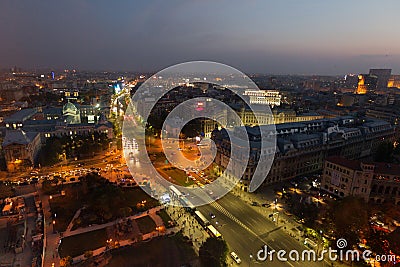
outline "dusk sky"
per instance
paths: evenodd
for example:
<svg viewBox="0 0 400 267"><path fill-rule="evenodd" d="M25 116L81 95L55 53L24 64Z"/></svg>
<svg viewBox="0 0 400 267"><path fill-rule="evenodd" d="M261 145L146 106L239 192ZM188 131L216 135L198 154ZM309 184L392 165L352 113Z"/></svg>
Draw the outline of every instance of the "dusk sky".
<svg viewBox="0 0 400 267"><path fill-rule="evenodd" d="M367 1L336 0L332 1L312 0L250 0L246 1L214 0L177 1L173 0L147 1L94 1L84 0L56 1L52 0L28 1L1 0L0 5L0 68L7 68L15 65L24 68L75 68L79 70L102 70L157 71L174 64L192 60L210 60L227 64L246 72L281 74L330 74L363 73L374 67L388 67L393 69L393 73L400 73L400 35L399 22L400 0Z"/></svg>

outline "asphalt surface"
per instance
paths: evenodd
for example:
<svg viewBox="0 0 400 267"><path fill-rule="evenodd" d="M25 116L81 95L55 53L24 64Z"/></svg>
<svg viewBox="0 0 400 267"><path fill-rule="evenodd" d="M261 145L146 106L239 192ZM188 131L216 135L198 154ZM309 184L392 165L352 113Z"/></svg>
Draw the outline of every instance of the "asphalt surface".
<svg viewBox="0 0 400 267"><path fill-rule="evenodd" d="M305 266L331 266L331 264L326 262L299 262L293 261L283 262L278 260L275 253L272 263L268 259L264 261L257 260L257 254L264 244L277 251L282 249L288 253L292 250L296 250L300 253L308 248L295 239L291 237L283 231L284 224L277 225L273 222L263 216L250 206L231 194L229 194L221 199L211 204L204 206L198 208L219 231L227 242L229 247L229 252L233 251L239 256L242 261L241 265L248 266L256 265L283 266L290 266L294 267ZM217 216L211 220L210 212Z"/></svg>

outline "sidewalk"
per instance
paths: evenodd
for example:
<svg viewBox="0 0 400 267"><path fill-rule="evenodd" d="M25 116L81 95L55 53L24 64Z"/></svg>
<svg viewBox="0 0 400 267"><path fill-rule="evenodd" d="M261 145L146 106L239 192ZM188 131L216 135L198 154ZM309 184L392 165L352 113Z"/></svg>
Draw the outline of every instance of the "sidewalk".
<svg viewBox="0 0 400 267"><path fill-rule="evenodd" d="M52 216L50 210L49 197L41 192L40 188L38 188L39 196L42 203L43 212L44 228L43 251L42 267L52 266L56 267L59 266L59 258L57 249L59 244L60 239L59 234L55 233L54 232L52 221Z"/></svg>
<svg viewBox="0 0 400 267"><path fill-rule="evenodd" d="M83 208L81 208L77 211L76 212L74 216L71 220L64 233L64 234L70 232L73 226L73 224L74 220L78 218Z"/></svg>
<svg viewBox="0 0 400 267"><path fill-rule="evenodd" d="M105 228L116 224L123 219L118 219L104 224L99 225L95 225L88 227L83 228L79 228L73 231L65 232L64 231L63 237L66 237L80 234L97 230ZM157 211L158 211L162 208L161 206L157 206L145 212L140 213L132 216L123 218L125 220L129 219L133 220L141 217L148 216L155 215Z"/></svg>
<svg viewBox="0 0 400 267"><path fill-rule="evenodd" d="M181 207L177 207L168 205L165 210L170 216L172 220L176 222L179 229L182 230L183 235L187 237L192 240L195 251L198 254L201 246L203 242L205 242L209 235L193 216L188 213L185 209Z"/></svg>

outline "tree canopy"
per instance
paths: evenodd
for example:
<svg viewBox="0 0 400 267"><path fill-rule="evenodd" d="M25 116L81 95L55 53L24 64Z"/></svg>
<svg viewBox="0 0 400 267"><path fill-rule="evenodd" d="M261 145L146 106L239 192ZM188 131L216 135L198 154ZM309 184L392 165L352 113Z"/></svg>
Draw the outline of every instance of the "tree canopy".
<svg viewBox="0 0 400 267"><path fill-rule="evenodd" d="M209 237L203 244L200 248L199 253L200 259L204 267L205 266L213 266L217 267L222 266L227 266L226 257L227 257L228 249L226 242L222 239L213 237Z"/></svg>

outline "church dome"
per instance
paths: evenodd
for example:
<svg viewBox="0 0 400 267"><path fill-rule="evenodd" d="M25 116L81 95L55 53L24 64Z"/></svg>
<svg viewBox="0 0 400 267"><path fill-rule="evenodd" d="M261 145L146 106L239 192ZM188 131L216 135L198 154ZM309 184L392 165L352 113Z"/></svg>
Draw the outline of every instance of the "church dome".
<svg viewBox="0 0 400 267"><path fill-rule="evenodd" d="M76 113L78 110L75 105L68 101L63 107L63 114L70 113Z"/></svg>

